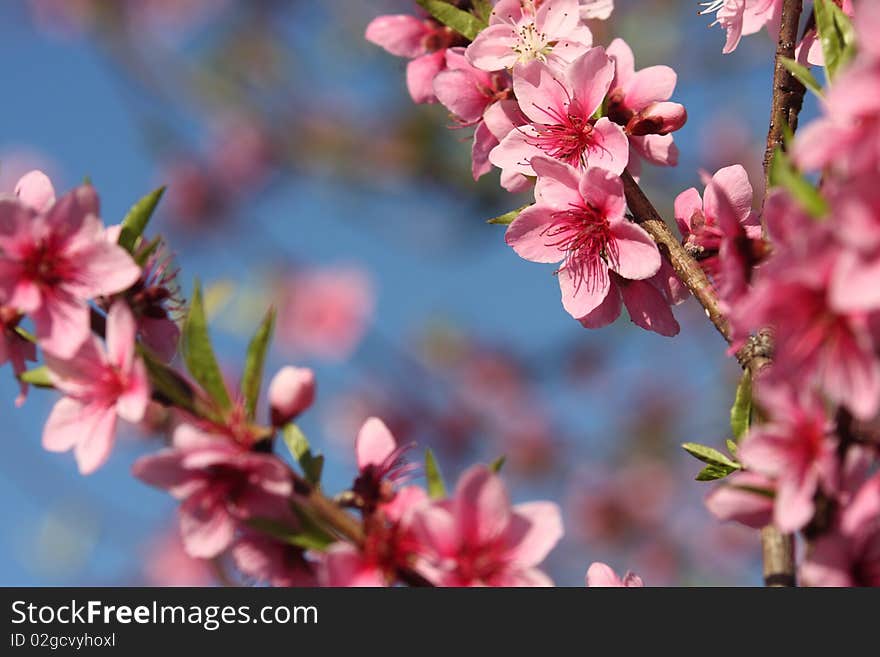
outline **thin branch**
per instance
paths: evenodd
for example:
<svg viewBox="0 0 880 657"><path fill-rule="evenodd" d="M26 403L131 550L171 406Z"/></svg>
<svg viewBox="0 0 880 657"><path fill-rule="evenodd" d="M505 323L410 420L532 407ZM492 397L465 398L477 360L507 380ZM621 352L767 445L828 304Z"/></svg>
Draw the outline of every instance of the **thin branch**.
<svg viewBox="0 0 880 657"><path fill-rule="evenodd" d="M770 166L774 153L778 147L784 147L784 137L786 129L790 129L792 133L796 131L806 89L783 65L783 58L794 59L798 35L798 29L803 7L803 0L785 0L781 12L781 22L775 57L772 105L763 164L765 176L765 197L770 188L769 176Z"/></svg>

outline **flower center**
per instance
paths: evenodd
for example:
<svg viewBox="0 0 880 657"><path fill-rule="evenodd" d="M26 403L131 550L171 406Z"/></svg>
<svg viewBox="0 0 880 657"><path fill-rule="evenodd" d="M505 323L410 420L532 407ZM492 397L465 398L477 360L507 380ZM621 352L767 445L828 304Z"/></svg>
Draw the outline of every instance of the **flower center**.
<svg viewBox="0 0 880 657"><path fill-rule="evenodd" d="M537 60L546 63L547 57L553 49L553 43L548 40L546 33L540 32L533 21L523 25L518 28L518 40L512 49L518 54L518 62L524 64L533 60Z"/></svg>
<svg viewBox="0 0 880 657"><path fill-rule="evenodd" d="M72 277L72 268L68 260L61 255L50 243L42 241L33 246L23 259L22 264L25 276L31 280L45 287L55 287Z"/></svg>
<svg viewBox="0 0 880 657"><path fill-rule="evenodd" d="M565 266L572 275L576 290L584 283L592 290L598 285L607 264L616 265L618 258L616 243L613 238L609 221L601 210L583 201L581 204L571 204L570 209L555 212L552 216L553 222L540 233L548 240L544 243L550 247L555 247L566 254Z"/></svg>

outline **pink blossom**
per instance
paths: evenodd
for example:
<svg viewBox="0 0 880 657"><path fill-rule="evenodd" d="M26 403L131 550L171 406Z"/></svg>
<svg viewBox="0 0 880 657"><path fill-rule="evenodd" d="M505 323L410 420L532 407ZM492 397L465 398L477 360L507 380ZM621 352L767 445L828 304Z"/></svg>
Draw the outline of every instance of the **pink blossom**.
<svg viewBox="0 0 880 657"><path fill-rule="evenodd" d="M621 127L604 117L597 120L593 118L608 91L614 75L614 64L601 48L593 48L558 72L539 61L517 68L513 75L514 90L522 112L528 120L528 124L509 133L490 154L490 161L497 167L530 176L537 175L530 164L533 156L545 154L574 166L600 167L619 175L627 165L629 154L629 143Z"/></svg>
<svg viewBox="0 0 880 657"><path fill-rule="evenodd" d="M467 49L467 57L475 67L487 71L496 71L535 61L557 65L569 63L589 49L592 44L592 35L588 27L580 22L578 0L544 0L540 3L533 0L498 0L489 18L489 26L480 32Z"/></svg>
<svg viewBox="0 0 880 657"><path fill-rule="evenodd" d="M210 586L213 580L213 574L209 563L202 559L196 559L187 554L181 541L179 532L166 530L149 543L143 558L144 577L147 585L157 587L201 587Z"/></svg>
<svg viewBox="0 0 880 657"><path fill-rule="evenodd" d="M366 29L365 38L394 55L410 59L407 69L407 86L413 101L417 103L432 103L437 101L433 88L434 77L445 68L445 49L455 45L463 45L458 36L453 31L431 19L422 19L407 15L387 15L378 17L371 22Z"/></svg>
<svg viewBox="0 0 880 657"><path fill-rule="evenodd" d="M231 555L238 570L252 580L261 583L266 583L274 587L294 587L317 586L317 581L313 564L306 560L303 549L276 540L265 534L247 529L231 548Z"/></svg>
<svg viewBox="0 0 880 657"><path fill-rule="evenodd" d="M424 567L422 556L424 550L412 528L412 520L417 510L428 503L428 496L424 490L416 486L408 486L397 492L392 502L382 505L378 512L365 517L365 544L359 548L347 543L337 542L321 555L318 573L319 580L324 586L339 587L383 587L393 583L400 569L406 568L420 574Z"/></svg>
<svg viewBox="0 0 880 657"><path fill-rule="evenodd" d="M636 72L633 51L623 39L617 38L609 46L606 53L615 63L615 75L610 87L607 102L607 115L610 120L625 128L632 148L639 155L655 165L673 166L677 164L678 150L670 133L681 128L687 120L686 109L680 104L668 102L675 88L677 76L674 70L667 66L652 66Z"/></svg>
<svg viewBox="0 0 880 657"><path fill-rule="evenodd" d="M637 575L629 571L621 578L617 575L611 567L606 564L599 562L594 562L589 568L586 575L586 586L591 587L644 587L642 579Z"/></svg>
<svg viewBox="0 0 880 657"><path fill-rule="evenodd" d="M300 271L287 280L279 301L278 330L278 339L280 343L299 355L336 361L343 360L351 354L362 338L372 315L375 302L372 283L367 274L359 268L349 267L338 267Z"/></svg>
<svg viewBox="0 0 880 657"><path fill-rule="evenodd" d="M757 33L766 25L773 35L778 31L783 0L711 0L700 3L705 8L699 13L703 14L716 13L716 19L711 25L719 24L727 33L727 38L723 51L724 55L733 52L739 44L741 37Z"/></svg>
<svg viewBox="0 0 880 657"><path fill-rule="evenodd" d="M803 38L797 48L796 53L796 59L801 63L805 65L825 66L824 55L817 29L813 27L805 31ZM854 8L852 0L837 0L836 4L841 7L844 13L851 17L854 15ZM873 36L870 40L859 36L860 48L865 41L873 43ZM866 7L871 7L876 3L865 3ZM876 26L880 29L880 23ZM872 35L877 33L875 30Z"/></svg>
<svg viewBox="0 0 880 657"><path fill-rule="evenodd" d="M314 372L307 368L297 368L288 366L283 368L273 377L268 390L268 395L273 425L280 426L288 423L311 406L315 397L315 379Z"/></svg>
<svg viewBox="0 0 880 657"><path fill-rule="evenodd" d="M706 508L720 520L737 522L757 530L773 523L775 483L766 476L757 472L738 471L732 474L717 486L705 499Z"/></svg>
<svg viewBox="0 0 880 657"><path fill-rule="evenodd" d="M781 531L788 533L796 531L810 521L815 511L814 496L821 489L828 493L834 492L838 485L837 438L831 433L832 428L822 400L815 395L807 392L796 393L785 388L774 388L764 385L758 389L758 399L770 420L753 428L738 449L738 456L745 468L773 478L775 482L774 522Z"/></svg>
<svg viewBox="0 0 880 657"><path fill-rule="evenodd" d="M24 204L37 212L45 212L55 201L55 191L50 179L46 174L38 170L33 170L24 175L18 182L15 187L14 193Z"/></svg>
<svg viewBox="0 0 880 657"><path fill-rule="evenodd" d="M753 268L763 253L762 230L756 214L752 210L753 190L745 170L740 164L719 169L706 183L704 199L694 187L684 191L675 200L675 217L683 238L685 249L699 261L701 267L713 281L723 302L730 306L744 294Z"/></svg>
<svg viewBox="0 0 880 657"><path fill-rule="evenodd" d="M150 388L144 363L135 355L135 323L129 308L122 302L116 302L109 311L106 324L106 351L94 335L84 342L70 360L63 360L50 354L45 355L53 385L65 395L54 407L47 420L43 434L43 446L48 450L61 452L75 449L76 459L81 473L90 474L106 462L114 444L117 416L135 424L143 419L150 396Z"/></svg>
<svg viewBox="0 0 880 657"><path fill-rule="evenodd" d="M132 285L140 275L140 269L124 249L104 240L102 222L98 217L98 197L90 186L81 186L49 206L50 192L43 185L33 186L34 176L28 175L20 188L24 202L0 198L0 297L6 305L30 316L34 322L37 339L44 350L61 358L71 358L90 335L88 300L122 291ZM44 203L45 209L38 211L28 203Z"/></svg>
<svg viewBox="0 0 880 657"><path fill-rule="evenodd" d="M370 417L365 421L357 435L355 446L359 474L352 488L365 512L370 513L379 506L391 502L395 497L395 487L415 468L415 464L408 464L402 459L407 446L400 447L384 422L376 417Z"/></svg>
<svg viewBox="0 0 880 657"><path fill-rule="evenodd" d="M863 586L880 587L880 474L876 474L857 490L854 497L841 511L839 521L829 532L823 534L810 546L806 560L801 566L800 575L804 582L811 586L831 586L840 587Z"/></svg>
<svg viewBox="0 0 880 657"><path fill-rule="evenodd" d="M15 330L23 316L12 308L0 304L0 367L9 361L14 373L17 377L27 369L26 361L36 361L37 357L35 345L24 338ZM28 388L27 384L19 381L20 393L15 402L16 406L20 406L24 403Z"/></svg>
<svg viewBox="0 0 880 657"><path fill-rule="evenodd" d="M552 582L547 575L537 568L560 539L563 533L561 514L557 506L549 502L535 502L512 506L501 479L486 467L477 465L472 467L463 474L451 499L417 507L412 519L413 529L425 552L431 580L441 586L551 586Z"/></svg>
<svg viewBox="0 0 880 657"><path fill-rule="evenodd" d="M171 495L180 500L180 526L185 548L192 557L214 558L233 544L238 526L253 518L285 518L288 514L287 500L293 490L289 469L276 456L252 452L220 436L206 434L188 425L181 425L175 433L175 446L141 458L133 466L133 474L149 485L168 490Z"/></svg>
<svg viewBox="0 0 880 657"><path fill-rule="evenodd" d="M618 177L601 169L590 169L582 173L570 165L539 155L532 161L538 176L535 194L537 203L523 211L507 229L506 242L522 257L533 262L562 263L557 271L564 307L573 317L580 319L598 308L609 295L612 284L610 271L630 280L644 280L657 273L661 264L660 254L655 244L644 230L624 218L625 203L622 184Z"/></svg>

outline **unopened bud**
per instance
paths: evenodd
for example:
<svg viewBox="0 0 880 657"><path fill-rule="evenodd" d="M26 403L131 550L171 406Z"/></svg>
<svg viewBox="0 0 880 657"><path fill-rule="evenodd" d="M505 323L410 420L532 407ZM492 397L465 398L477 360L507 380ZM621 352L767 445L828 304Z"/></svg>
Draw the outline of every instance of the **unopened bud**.
<svg viewBox="0 0 880 657"><path fill-rule="evenodd" d="M283 368L275 375L270 384L268 394L271 410L271 418L274 426L282 426L296 417L312 405L315 394L315 378L312 369L287 366Z"/></svg>

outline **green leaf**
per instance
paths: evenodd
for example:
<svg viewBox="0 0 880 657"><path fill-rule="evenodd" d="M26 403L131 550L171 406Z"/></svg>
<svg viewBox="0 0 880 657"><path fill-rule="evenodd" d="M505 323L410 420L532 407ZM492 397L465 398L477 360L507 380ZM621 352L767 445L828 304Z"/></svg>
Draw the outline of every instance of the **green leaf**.
<svg viewBox="0 0 880 657"><path fill-rule="evenodd" d="M682 446L687 452L699 460L710 465L727 468L731 468L735 470L742 468L739 464L729 458L721 452L711 447L695 443L684 443Z"/></svg>
<svg viewBox="0 0 880 657"><path fill-rule="evenodd" d="M486 27L486 23L475 16L454 6L443 0L417 0L417 4L426 10L437 20L473 42L480 31Z"/></svg>
<svg viewBox="0 0 880 657"><path fill-rule="evenodd" d="M181 348L184 360L191 375L204 389L221 409L226 410L231 407L231 401L211 344L203 302L200 284L196 280L190 309L183 326Z"/></svg>
<svg viewBox="0 0 880 657"><path fill-rule="evenodd" d="M135 255L134 256L135 261L141 268L145 265L150 256L158 250L162 243L162 239L160 236L156 236L146 244L138 247Z"/></svg>
<svg viewBox="0 0 880 657"><path fill-rule="evenodd" d="M46 388L50 388L54 387L52 381L48 368L44 365L22 372L18 377L22 382L39 387Z"/></svg>
<svg viewBox="0 0 880 657"><path fill-rule="evenodd" d="M137 241L143 234L151 217L165 190L164 186L149 193L132 206L122 222L122 228L117 242L130 253L134 253Z"/></svg>
<svg viewBox="0 0 880 657"><path fill-rule="evenodd" d="M245 521L249 526L258 531L267 534L280 542L306 549L321 551L325 549L331 544L335 542L334 538L311 520L309 527L301 526L297 531L281 522L268 518L255 517ZM302 519L299 513L297 514Z"/></svg>
<svg viewBox="0 0 880 657"><path fill-rule="evenodd" d="M320 483L324 462L324 455L317 453L313 453L307 438L297 425L290 423L283 428L283 438L289 450L301 468L307 480L315 486Z"/></svg>
<svg viewBox="0 0 880 657"><path fill-rule="evenodd" d="M737 387L735 396L735 400L730 412L730 423L734 439L738 442L748 431L750 426L752 402L751 374L747 369L743 374Z"/></svg>
<svg viewBox="0 0 880 657"><path fill-rule="evenodd" d="M796 170L783 150L779 148L775 153L771 164L770 177L770 183L772 187L781 187L787 190L796 201L812 216L817 219L823 219L828 213L828 204L819 191L811 182Z"/></svg>
<svg viewBox="0 0 880 657"><path fill-rule="evenodd" d="M196 394L188 382L154 355L141 345L138 345L138 353L143 359L152 388L173 405L194 414L198 415Z"/></svg>
<svg viewBox="0 0 880 657"><path fill-rule="evenodd" d="M425 456L425 474L427 482L428 493L431 499L441 499L446 497L446 487L441 472L431 449L427 449Z"/></svg>
<svg viewBox="0 0 880 657"><path fill-rule="evenodd" d="M492 462L489 467L490 471L496 474L500 472L504 465L506 461L506 456L502 455Z"/></svg>
<svg viewBox="0 0 880 657"><path fill-rule="evenodd" d="M35 345L37 341L35 336L20 326L16 326L14 330L21 338Z"/></svg>
<svg viewBox="0 0 880 657"><path fill-rule="evenodd" d="M487 223L501 225L509 225L517 218L522 211L530 207L530 203L488 220Z"/></svg>
<svg viewBox="0 0 880 657"><path fill-rule="evenodd" d="M839 71L854 57L856 50L856 35L850 19L832 0L816 0L814 7L817 28L825 62L826 75L830 81L834 79Z"/></svg>
<svg viewBox="0 0 880 657"><path fill-rule="evenodd" d="M823 96L821 85L815 78L810 70L805 66L792 59L782 57L781 62L790 73L805 87L819 97Z"/></svg>
<svg viewBox="0 0 880 657"><path fill-rule="evenodd" d="M491 0L474 0L472 3L472 10L475 16L483 22L487 26L493 7Z"/></svg>
<svg viewBox="0 0 880 657"><path fill-rule="evenodd" d="M734 472L739 468L711 464L705 466L697 475L695 478L696 481L712 481L724 478Z"/></svg>
<svg viewBox="0 0 880 657"><path fill-rule="evenodd" d="M738 450L738 444L734 440L728 439L726 441L726 445L732 456L736 457Z"/></svg>
<svg viewBox="0 0 880 657"><path fill-rule="evenodd" d="M253 420L256 414L257 405L262 381L265 361L274 326L276 314L274 308L270 308L249 344L244 371L241 383L241 390L244 400L248 419Z"/></svg>

